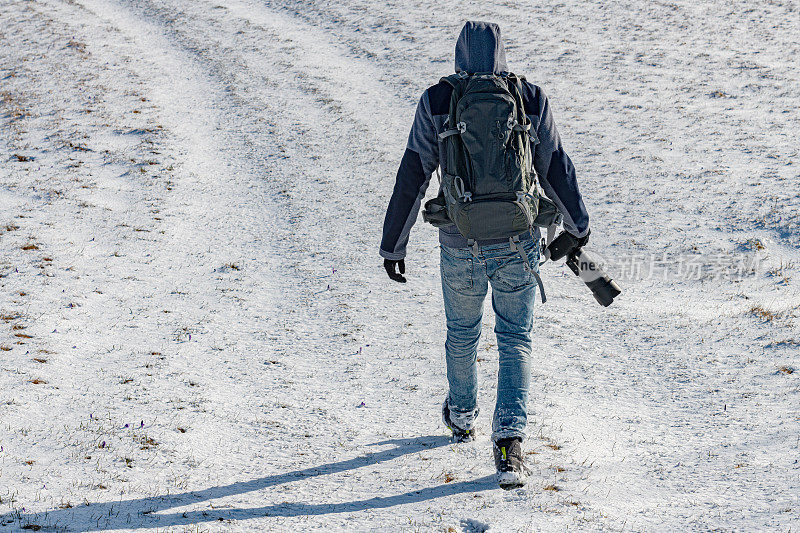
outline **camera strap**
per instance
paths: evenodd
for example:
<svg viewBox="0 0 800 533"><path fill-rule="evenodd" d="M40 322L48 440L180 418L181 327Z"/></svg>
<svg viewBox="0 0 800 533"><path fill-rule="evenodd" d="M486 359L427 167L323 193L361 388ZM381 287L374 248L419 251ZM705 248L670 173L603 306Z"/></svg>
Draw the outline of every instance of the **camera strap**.
<svg viewBox="0 0 800 533"><path fill-rule="evenodd" d="M540 265L544 264L549 258L549 253L546 252L548 248L555 238L555 235L559 225L556 221L547 227L546 232L546 238L542 238L542 245L541 247L543 260L540 263Z"/></svg>

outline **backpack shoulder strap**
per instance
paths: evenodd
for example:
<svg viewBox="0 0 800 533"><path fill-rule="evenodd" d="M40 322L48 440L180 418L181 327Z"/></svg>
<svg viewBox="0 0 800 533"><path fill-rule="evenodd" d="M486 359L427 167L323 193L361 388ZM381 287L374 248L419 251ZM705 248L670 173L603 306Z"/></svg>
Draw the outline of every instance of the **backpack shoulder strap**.
<svg viewBox="0 0 800 533"><path fill-rule="evenodd" d="M524 123L527 119L524 112L524 105L523 92L524 94L523 84L525 80L524 76L518 76L510 72L507 77L511 91L514 98L518 106L520 122ZM511 89L512 85L514 89Z"/></svg>
<svg viewBox="0 0 800 533"><path fill-rule="evenodd" d="M463 80L468 78L468 74L462 71L461 72L455 73L441 78L439 82L444 82L450 85L453 89L457 89L461 82Z"/></svg>
<svg viewBox="0 0 800 533"><path fill-rule="evenodd" d="M460 124L455 124L455 112L456 106L463 92L463 82L469 78L468 74L462 71L441 78L440 81L446 83L452 87L451 97L448 117L445 121L445 126L449 127L448 129L439 134L439 139L442 141L449 136L465 132L466 125L462 123Z"/></svg>
<svg viewBox="0 0 800 533"><path fill-rule="evenodd" d="M513 85L513 89L509 87L516 102L518 110L517 120L522 129L529 135L533 149L540 141L532 129L530 120L525 112L524 105L524 90L523 85L526 81L524 76L519 76L509 72L507 77L509 81L509 86Z"/></svg>

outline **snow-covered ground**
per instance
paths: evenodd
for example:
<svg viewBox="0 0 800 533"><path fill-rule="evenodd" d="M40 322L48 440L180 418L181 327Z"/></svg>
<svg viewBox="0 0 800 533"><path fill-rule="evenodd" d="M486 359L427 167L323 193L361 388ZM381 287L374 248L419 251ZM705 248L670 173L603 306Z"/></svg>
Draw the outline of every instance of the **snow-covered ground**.
<svg viewBox="0 0 800 533"><path fill-rule="evenodd" d="M800 8L792 1L465 2L286 0L4 0L0 8L0 531L205 530L557 531L796 530L800 522L800 259ZM495 485L488 437L497 359L489 306L480 351L480 436L475 443L451 445L438 417L446 386L436 233L420 221L412 233L406 286L387 280L377 253L383 214L421 90L451 70L454 39L465 19L495 20L503 27L511 69L546 88L592 218L592 246L626 291L611 308L600 308L583 285L560 264L542 267L550 299L538 312L526 457L534 473L527 488L506 492Z"/></svg>

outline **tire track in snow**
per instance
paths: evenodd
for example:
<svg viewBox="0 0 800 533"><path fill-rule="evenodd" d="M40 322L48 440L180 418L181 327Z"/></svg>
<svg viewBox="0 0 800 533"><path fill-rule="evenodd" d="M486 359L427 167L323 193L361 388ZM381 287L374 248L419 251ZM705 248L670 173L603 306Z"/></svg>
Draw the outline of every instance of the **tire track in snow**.
<svg viewBox="0 0 800 533"><path fill-rule="evenodd" d="M218 102L226 99L225 90L196 65L194 59L161 36L160 29L134 16L113 2L87 0L74 3L86 8L85 15L118 29L122 38L131 42L133 53L146 57L154 68L142 74L150 77L147 90L168 129L179 165L173 194L161 208L170 218L166 237L157 244L149 273L165 297L154 302L156 307L170 300L166 323L151 341L165 347L168 374L161 380L161 394L153 403L154 408L177 401L181 410L188 382L191 428L182 451L196 462L208 462L223 468L229 459L242 466L237 454L245 442L258 443L263 429L252 423L261 417L260 399L248 394L259 387L265 360L279 360L280 345L265 351L265 331L278 327L274 306L282 279L264 227L280 233L282 226L259 183L245 179L255 173L246 144L237 139L238 133L219 109ZM231 456L219 455L207 442L235 451ZM175 416L168 412L154 412L155 417ZM137 298L135 290L125 297ZM241 313L246 303L248 314Z"/></svg>

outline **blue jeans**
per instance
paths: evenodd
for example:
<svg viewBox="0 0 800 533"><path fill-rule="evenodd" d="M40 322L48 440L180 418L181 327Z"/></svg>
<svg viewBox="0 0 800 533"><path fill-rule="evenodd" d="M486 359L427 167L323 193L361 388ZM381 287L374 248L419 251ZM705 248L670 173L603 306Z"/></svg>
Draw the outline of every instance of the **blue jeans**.
<svg viewBox="0 0 800 533"><path fill-rule="evenodd" d="M496 319L495 327L499 354L497 395L492 427L492 440L510 437L524 438L527 419L527 406L530 376L531 335L534 302L537 284L533 274L526 270L519 252L511 250L508 243L480 246L479 257L475 258L469 248L453 248L441 246L441 272L445 311L447 322L447 339L445 344L447 375L449 384L448 405L456 420L463 423L463 429L470 429L477 412L477 349L481 331L483 305L490 281L492 286L492 304ZM523 243L532 267L538 271L539 255L539 242L534 239Z"/></svg>

